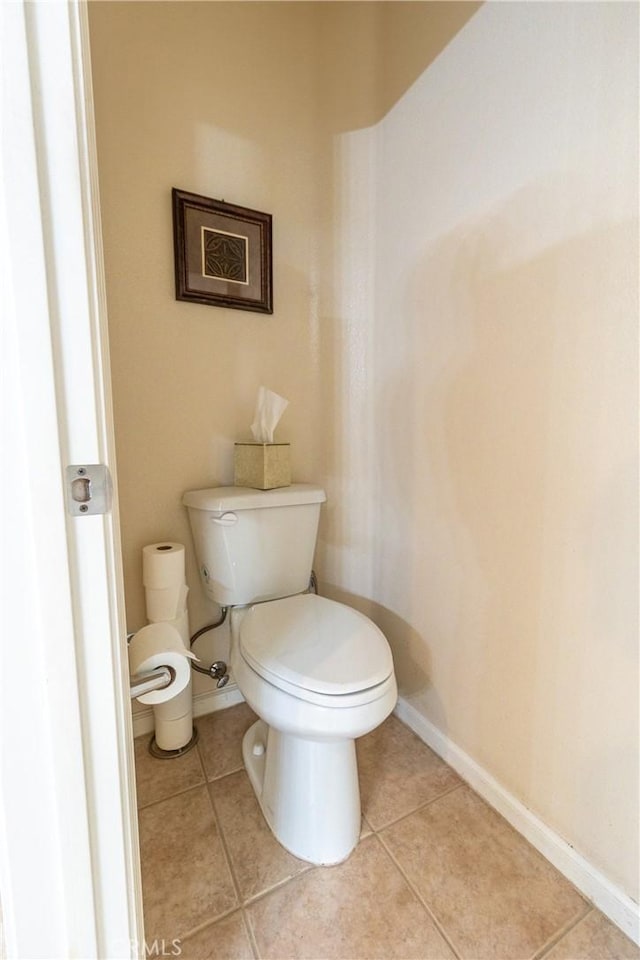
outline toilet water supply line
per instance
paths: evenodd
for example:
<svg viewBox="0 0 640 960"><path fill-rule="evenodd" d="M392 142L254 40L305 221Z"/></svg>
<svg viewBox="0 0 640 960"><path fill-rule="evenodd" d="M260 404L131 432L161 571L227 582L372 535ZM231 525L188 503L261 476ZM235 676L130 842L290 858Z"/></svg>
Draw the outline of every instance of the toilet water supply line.
<svg viewBox="0 0 640 960"><path fill-rule="evenodd" d="M146 673L140 673L130 678L130 698L135 699L151 691L165 688L173 681L174 671L169 666L160 666ZM199 666L195 661L191 659L191 668L217 681L217 688L225 687L229 680L226 663L220 660L214 662L207 668ZM221 616L219 620L200 629L190 638L190 647L203 634L222 625L226 619L229 607L221 607ZM126 641L130 644L136 632L127 633Z"/></svg>
<svg viewBox="0 0 640 960"><path fill-rule="evenodd" d="M217 688L222 688L228 683L229 679L226 662L219 660L215 661L207 668L201 667L193 660L191 660L191 668L198 672L208 676L216 681ZM192 648L195 641L203 634L220 626L225 622L229 608L222 605L220 620L200 628L190 639L190 647Z"/></svg>
<svg viewBox="0 0 640 960"><path fill-rule="evenodd" d="M208 668L201 667L192 659L191 664L192 669L209 677L217 681L216 685L219 689L223 687L229 682L229 676L226 663L221 660L214 661ZM222 605L220 619L201 628L190 638L190 647L193 648L193 645L200 636L209 631L217 628L225 622L229 608ZM308 590L318 594L318 583L315 571L312 570L309 583Z"/></svg>

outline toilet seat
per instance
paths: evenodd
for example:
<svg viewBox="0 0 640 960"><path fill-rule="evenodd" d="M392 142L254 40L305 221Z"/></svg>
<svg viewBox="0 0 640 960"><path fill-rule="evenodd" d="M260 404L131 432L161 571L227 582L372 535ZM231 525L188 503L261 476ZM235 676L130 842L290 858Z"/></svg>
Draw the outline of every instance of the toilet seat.
<svg viewBox="0 0 640 960"><path fill-rule="evenodd" d="M313 594L303 594L254 605L245 611L239 630L239 651L247 664L260 676L273 685L301 699L324 706L347 707L365 703L384 695L389 679L393 679L393 662L386 638L368 618L352 608Z"/></svg>

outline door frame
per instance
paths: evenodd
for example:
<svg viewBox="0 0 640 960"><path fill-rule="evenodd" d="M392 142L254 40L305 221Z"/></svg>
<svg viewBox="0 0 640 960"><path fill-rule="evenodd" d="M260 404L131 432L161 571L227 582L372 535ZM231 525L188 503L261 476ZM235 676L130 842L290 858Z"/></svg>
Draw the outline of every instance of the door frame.
<svg viewBox="0 0 640 960"><path fill-rule="evenodd" d="M87 11L84 2L19 2L0 4L1 51L4 64L0 227L3 322L2 431L4 455L2 585L5 635L2 653L0 712L3 732L0 761L0 882L6 955L15 958L120 958L144 956L141 886L114 442ZM113 480L112 508L103 515L72 517L66 508L65 469L69 464L106 464Z"/></svg>

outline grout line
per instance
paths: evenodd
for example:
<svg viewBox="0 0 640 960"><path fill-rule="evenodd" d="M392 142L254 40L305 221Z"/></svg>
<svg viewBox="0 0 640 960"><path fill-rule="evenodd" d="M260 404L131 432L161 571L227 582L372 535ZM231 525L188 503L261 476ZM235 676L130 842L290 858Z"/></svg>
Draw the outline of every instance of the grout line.
<svg viewBox="0 0 640 960"><path fill-rule="evenodd" d="M431 805L448 796L458 790L467 786L463 780L439 795L421 803L415 808L403 814L396 819L385 823L381 826L376 828L372 826L370 820L366 819L371 829L375 834L397 824L421 810Z"/></svg>
<svg viewBox="0 0 640 960"><path fill-rule="evenodd" d="M217 923L226 919L235 913L241 911L241 907L237 905L212 918L210 918L203 922L191 928L185 933L181 935L178 939L182 942L200 933L209 927L214 927Z"/></svg>
<svg viewBox="0 0 640 960"><path fill-rule="evenodd" d="M233 865L231 855L228 848L222 824L222 820L216 809L212 792L207 786L207 792L212 809L218 832L223 850L223 854L227 863L238 902L240 908L243 904L243 899L241 895L240 888Z"/></svg>
<svg viewBox="0 0 640 960"><path fill-rule="evenodd" d="M244 765L242 762L241 765L234 769L225 771L225 772L209 778L204 772L208 783L213 783L223 779L228 776L235 774L245 769Z"/></svg>
<svg viewBox="0 0 640 960"><path fill-rule="evenodd" d="M285 878L279 881L269 888L262 890L258 893L253 895L244 902L243 907L251 906L263 899L270 894L279 889L295 881L313 870L325 868L310 863L296 874Z"/></svg>
<svg viewBox="0 0 640 960"><path fill-rule="evenodd" d="M244 908L242 908L242 915L244 923L248 936L252 951L256 960L260 960L260 952L258 947L256 938L251 920Z"/></svg>
<svg viewBox="0 0 640 960"><path fill-rule="evenodd" d="M160 798L138 806L138 813L159 804L190 792L202 787L207 787L207 782L205 781L192 785L192 786L177 790L176 792L172 793L165 797Z"/></svg>
<svg viewBox="0 0 640 960"><path fill-rule="evenodd" d="M586 904L586 909L577 916L573 918L557 931L532 955L531 960L541 960L546 955L569 933L591 914L595 908L590 904Z"/></svg>
<svg viewBox="0 0 640 960"><path fill-rule="evenodd" d="M215 807L215 800L211 790L209 790L210 799L216 813L217 821L219 825L221 838L237 890L240 904L243 908L256 902L267 895L299 877L313 869L315 865L308 864L295 874L284 878L277 882L267 888L261 890L257 893L247 897L243 897L233 864L233 859L227 844L222 818L218 813ZM264 821L271 835L273 836L273 832L264 819L264 815L257 804L259 814Z"/></svg>
<svg viewBox="0 0 640 960"><path fill-rule="evenodd" d="M514 836L523 841L532 857L548 868L550 867L553 873L569 885L583 903L586 910L580 914L577 920L568 921L569 926L574 925L589 912L591 908L597 909L586 893L579 889L575 882L566 875L532 843L528 837L517 829L498 808L494 806L470 783L463 781L463 786L469 791L490 811L497 816L503 826ZM537 952L534 957L538 956Z"/></svg>
<svg viewBox="0 0 640 960"><path fill-rule="evenodd" d="M186 793L200 786L208 786L208 784L215 783L244 770L244 765L235 770L224 773L210 780L207 778L201 756L200 758L201 770L204 779L200 782L184 788L178 789L174 792L164 797L152 800L146 803L138 805L138 811L145 809L172 798Z"/></svg>
<svg viewBox="0 0 640 960"><path fill-rule="evenodd" d="M202 754L200 750L201 739L200 737L200 733L198 730L199 734L198 740L195 745L196 752L199 760L201 771L205 780L207 780L207 775Z"/></svg>
<svg viewBox="0 0 640 960"><path fill-rule="evenodd" d="M211 782L223 778L231 773L235 773L238 769L242 769L244 765L241 760L239 767L232 770L226 770L222 773L209 777L204 756L200 749L202 744L202 740L201 737L196 745L198 752L203 773L206 781Z"/></svg>
<svg viewBox="0 0 640 960"><path fill-rule="evenodd" d="M451 938L447 933L435 914L420 894L417 888L407 874L396 858L387 846L381 836L376 835L382 847L401 874L407 884L432 921L434 925L453 953L455 958L459 959L462 955L456 948Z"/></svg>

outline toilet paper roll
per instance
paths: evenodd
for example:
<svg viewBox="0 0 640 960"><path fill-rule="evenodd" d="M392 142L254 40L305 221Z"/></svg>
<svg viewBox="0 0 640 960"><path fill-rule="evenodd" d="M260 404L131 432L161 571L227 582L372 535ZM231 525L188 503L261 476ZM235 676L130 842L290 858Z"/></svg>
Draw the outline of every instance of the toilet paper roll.
<svg viewBox="0 0 640 960"><path fill-rule="evenodd" d="M174 697L165 703L155 704L153 707L154 717L157 722L160 719L167 722L180 718L192 712L192 682L189 682L185 688Z"/></svg>
<svg viewBox="0 0 640 960"><path fill-rule="evenodd" d="M169 621L162 621L168 623L176 629L180 635L184 646L186 650L190 650L190 637L189 628L188 611L185 609L181 615Z"/></svg>
<svg viewBox="0 0 640 960"><path fill-rule="evenodd" d="M157 746L166 751L181 749L189 742L193 734L193 724L191 711L179 718L167 720L157 715L161 707L154 708L155 722L155 736Z"/></svg>
<svg viewBox="0 0 640 960"><path fill-rule="evenodd" d="M183 582L168 587L159 589L157 588L145 587L145 602L147 619L151 622L166 621L172 621L183 614L186 609L186 602L189 589Z"/></svg>
<svg viewBox="0 0 640 960"><path fill-rule="evenodd" d="M132 639L129 648L129 663L131 675L147 672L161 666L168 666L174 673L173 681L165 688L149 692L138 698L139 702L146 704L159 704L168 701L183 691L189 682L191 675L190 659L198 659L191 651L186 648L177 628L168 622L151 623L140 629Z"/></svg>
<svg viewBox="0 0 640 960"><path fill-rule="evenodd" d="M143 547L143 583L144 587L160 590L180 586L185 583L185 546L179 543L165 541L160 543L151 544Z"/></svg>

